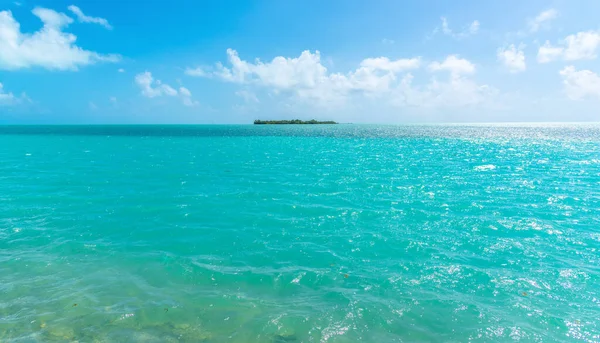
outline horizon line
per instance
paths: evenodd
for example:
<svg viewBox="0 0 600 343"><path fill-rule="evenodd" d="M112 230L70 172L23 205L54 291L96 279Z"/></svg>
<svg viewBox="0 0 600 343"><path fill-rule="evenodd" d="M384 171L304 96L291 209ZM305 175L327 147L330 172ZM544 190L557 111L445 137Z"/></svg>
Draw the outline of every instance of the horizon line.
<svg viewBox="0 0 600 343"><path fill-rule="evenodd" d="M339 122L335 125L380 125L401 126L424 125L509 125L554 124L600 124L600 121L546 121L548 122L538 121L519 122L511 121L509 122L416 122L394 123L368 123L362 122L358 123L346 122ZM0 126L214 126L221 125L242 126L256 126L252 123L0 123ZM320 124L324 125L328 124Z"/></svg>

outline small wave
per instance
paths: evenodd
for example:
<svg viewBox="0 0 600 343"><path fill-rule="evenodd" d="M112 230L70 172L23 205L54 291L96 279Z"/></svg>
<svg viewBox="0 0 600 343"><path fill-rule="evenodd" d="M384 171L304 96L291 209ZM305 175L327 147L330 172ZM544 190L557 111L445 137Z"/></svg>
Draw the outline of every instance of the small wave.
<svg viewBox="0 0 600 343"><path fill-rule="evenodd" d="M492 164L488 164L490 165L482 165L474 167L474 170L477 171L482 171L495 170L496 168L496 166Z"/></svg>

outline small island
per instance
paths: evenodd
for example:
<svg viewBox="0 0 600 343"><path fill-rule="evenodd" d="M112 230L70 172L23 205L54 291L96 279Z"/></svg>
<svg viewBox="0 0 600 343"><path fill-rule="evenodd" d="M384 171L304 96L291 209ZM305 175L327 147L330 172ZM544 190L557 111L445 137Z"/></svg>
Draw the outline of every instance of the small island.
<svg viewBox="0 0 600 343"><path fill-rule="evenodd" d="M338 124L337 122L333 121L318 121L313 119L308 121L304 121L297 119L293 119L295 120L255 120L254 123L255 125L276 124Z"/></svg>

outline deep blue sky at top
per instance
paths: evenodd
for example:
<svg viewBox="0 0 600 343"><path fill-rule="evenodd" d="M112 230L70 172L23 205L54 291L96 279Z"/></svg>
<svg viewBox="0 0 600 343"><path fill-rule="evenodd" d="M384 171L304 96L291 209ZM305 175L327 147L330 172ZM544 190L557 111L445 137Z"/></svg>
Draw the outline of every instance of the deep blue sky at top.
<svg viewBox="0 0 600 343"><path fill-rule="evenodd" d="M12 19L0 18L0 123L245 123L257 118L319 118L358 122L567 121L599 121L600 65L596 57L596 48L600 48L600 25L595 14L600 12L600 2L593 1L293 1L60 1L1 1L0 11L7 11ZM52 46L52 39L10 50L6 32L14 32L1 23L12 20L20 25L17 45L42 28L42 21L31 11L35 8L45 8L69 16L73 21L57 29L63 34L73 34L77 38L68 47L98 54L83 60ZM91 22L82 22L69 8L75 4L86 16L106 19L113 29ZM236 65L226 49L234 49L242 62ZM554 50L548 59L542 50L547 40ZM270 64L275 57L281 57L281 64ZM311 52L303 59L299 56L306 50ZM418 62L405 66L409 59Z"/></svg>

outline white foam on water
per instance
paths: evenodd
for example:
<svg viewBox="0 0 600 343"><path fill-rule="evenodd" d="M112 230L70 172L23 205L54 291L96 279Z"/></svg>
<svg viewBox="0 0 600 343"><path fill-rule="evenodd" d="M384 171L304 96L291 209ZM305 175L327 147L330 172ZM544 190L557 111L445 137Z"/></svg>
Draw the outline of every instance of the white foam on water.
<svg viewBox="0 0 600 343"><path fill-rule="evenodd" d="M482 165L474 167L474 170L478 171L482 171L495 170L496 168L496 166L492 164L488 164L490 165Z"/></svg>

